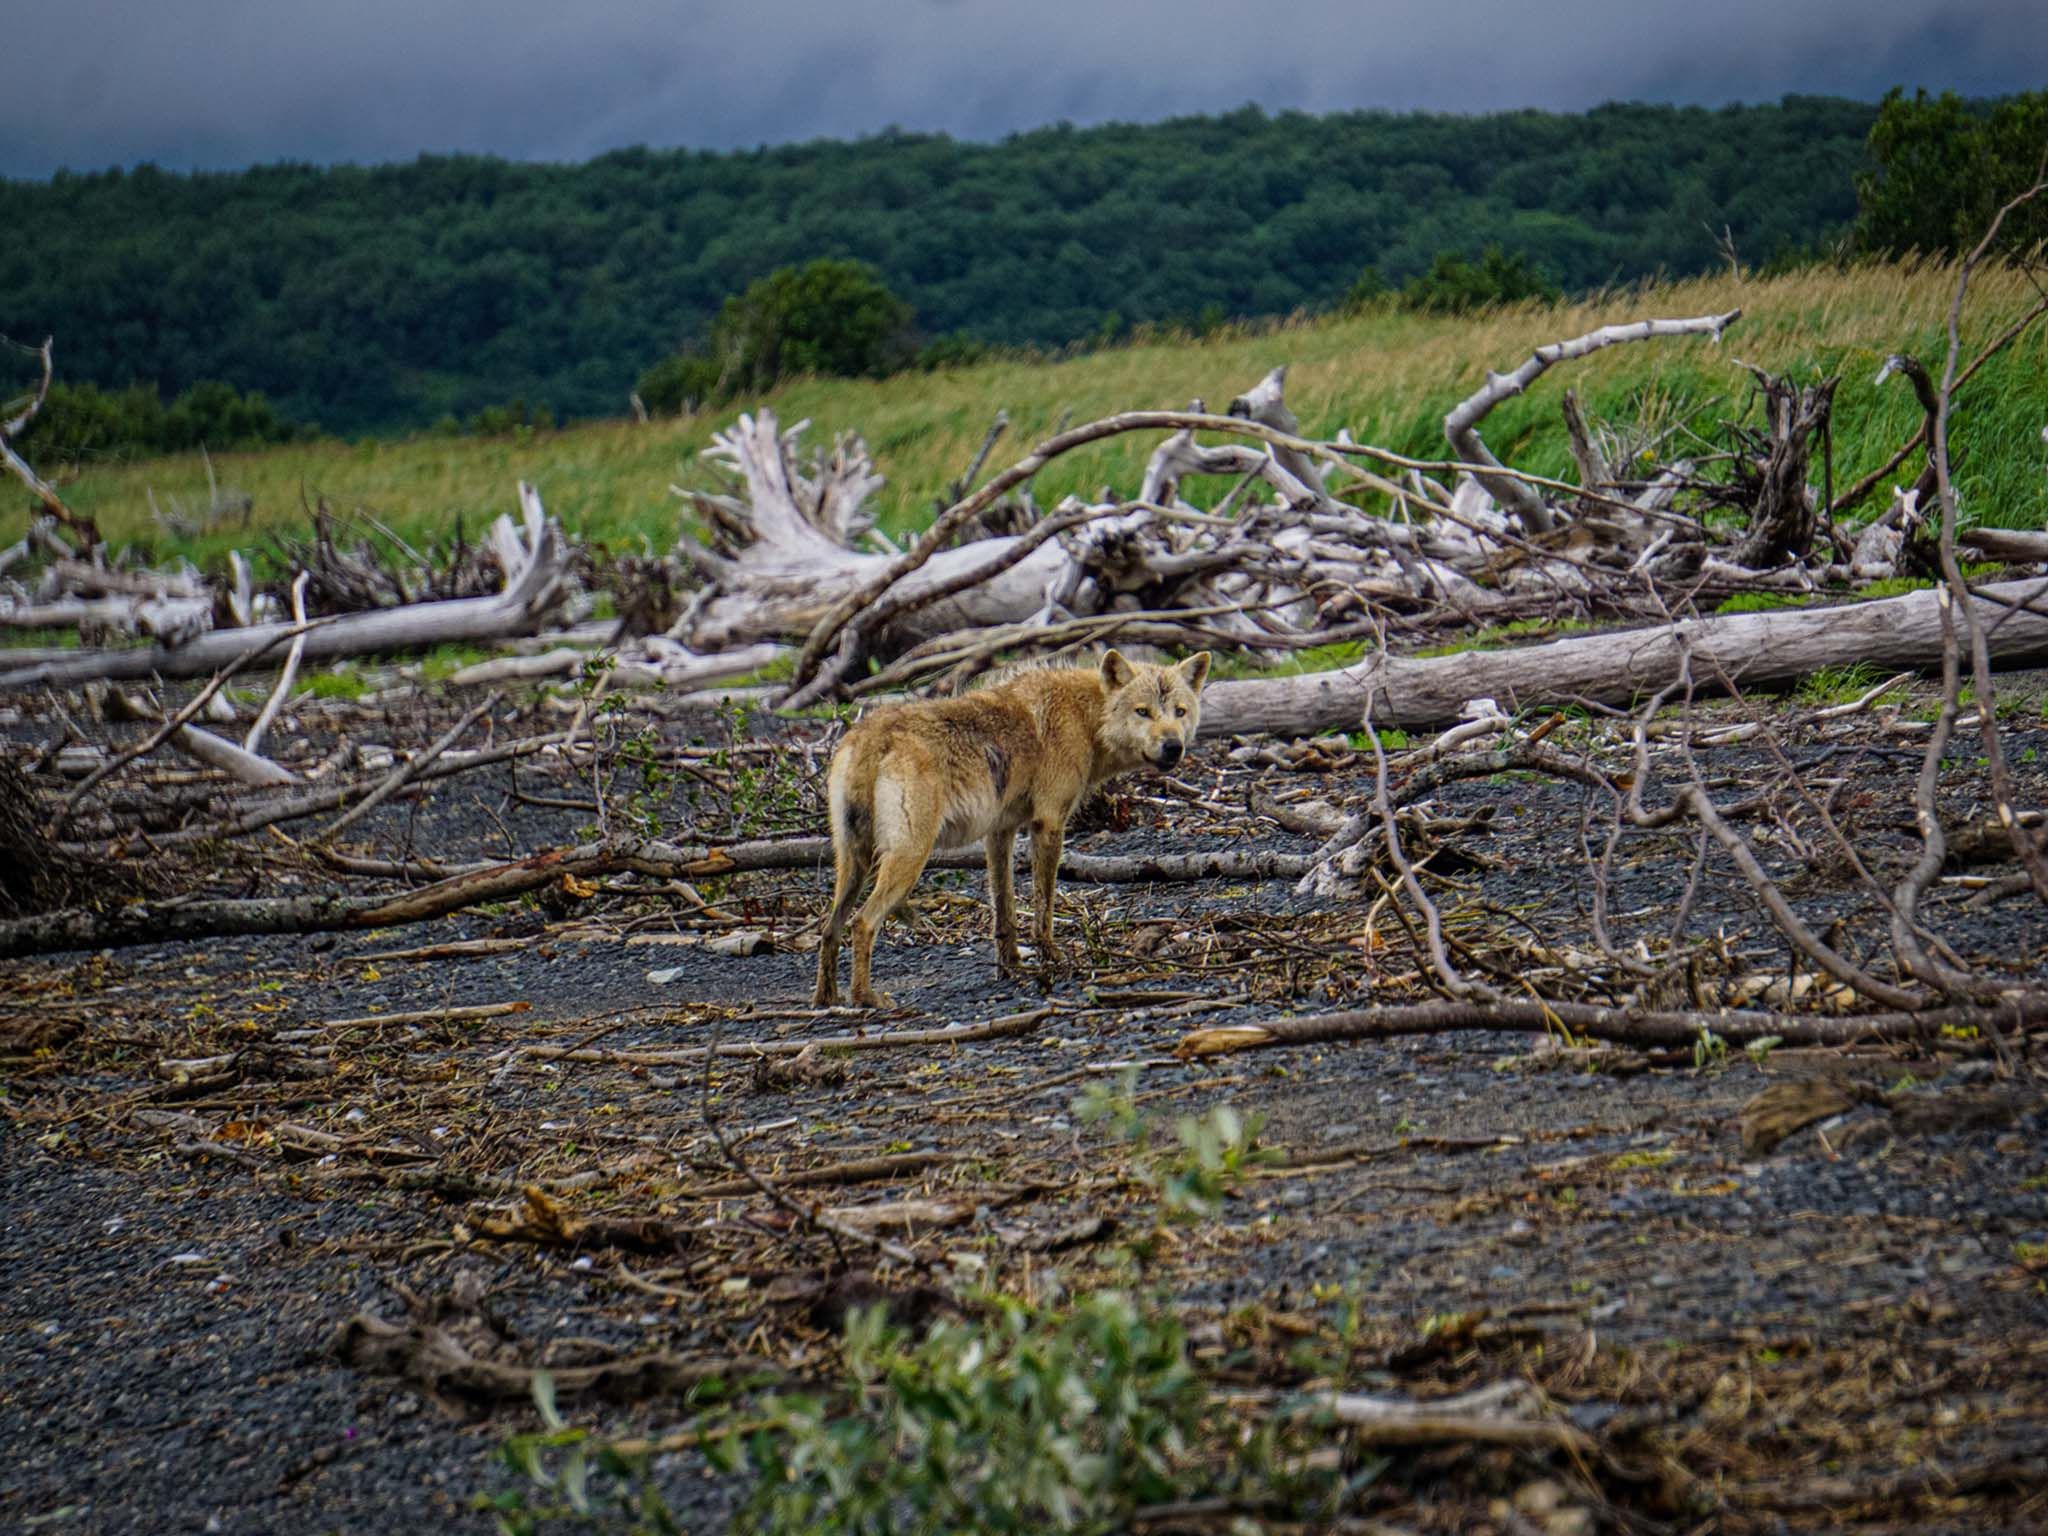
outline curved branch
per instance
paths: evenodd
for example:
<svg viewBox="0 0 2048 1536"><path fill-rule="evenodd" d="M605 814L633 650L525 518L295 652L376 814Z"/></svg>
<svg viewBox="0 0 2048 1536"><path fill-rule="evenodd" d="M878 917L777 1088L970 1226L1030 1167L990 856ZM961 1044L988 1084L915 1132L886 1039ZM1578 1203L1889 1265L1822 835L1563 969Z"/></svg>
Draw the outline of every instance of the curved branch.
<svg viewBox="0 0 2048 1536"><path fill-rule="evenodd" d="M39 350L43 374L37 388L25 407L16 415L0 424L0 463L21 480L56 519L80 534L88 548L100 543L98 531L91 519L78 516L69 509L51 486L39 476L13 446L13 439L28 427L44 403L53 380L53 338L47 338Z"/></svg>
<svg viewBox="0 0 2048 1536"><path fill-rule="evenodd" d="M1460 457L1481 466L1475 476L1494 498L1520 515L1526 527L1535 532L1548 531L1554 524L1550 511L1523 478L1508 473L1477 433L1478 423L1501 401L1522 393L1554 364L1579 358L1611 345L1673 335L1710 334L1717 343L1726 327L1742 315L1739 308L1720 315L1681 319L1653 319L1607 326L1578 337L1538 347L1517 369L1507 374L1489 372L1484 386L1453 409L1444 420L1445 436Z"/></svg>

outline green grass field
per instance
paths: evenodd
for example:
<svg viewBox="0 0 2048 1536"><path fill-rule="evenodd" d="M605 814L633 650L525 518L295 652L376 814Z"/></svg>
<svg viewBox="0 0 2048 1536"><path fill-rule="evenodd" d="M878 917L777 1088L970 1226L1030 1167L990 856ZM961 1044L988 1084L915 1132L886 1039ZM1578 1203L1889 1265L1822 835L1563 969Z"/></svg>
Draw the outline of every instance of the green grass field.
<svg viewBox="0 0 2048 1536"><path fill-rule="evenodd" d="M900 533L928 521L933 496L966 465L999 408L1013 423L990 464L1000 468L1058 425L1127 409L1181 407L1198 395L1217 409L1277 363L1291 363L1288 397L1308 433L1327 437L1348 426L1356 439L1425 458L1445 455L1440 418L1492 368L1513 367L1534 345L1625 319L1745 310L1720 347L1691 337L1618 347L1552 371L1528 395L1496 409L1485 428L1494 450L1515 466L1559 476L1570 473L1557 399L1569 383L1595 418L1679 429L1670 451L1744 410L1751 387L1736 358L1801 377L1840 370L1834 430L1837 487L1882 462L1917 425L1918 409L1904 381L1871 387L1883 355L1904 347L1938 371L1953 273L1935 264L1696 279L1557 306L1525 306L1463 319L1392 313L1298 321L1251 333L1143 342L1057 362L1014 361L878 381L796 380L762 400L787 423L809 418L812 444L849 429L862 433L885 476L883 526ZM341 510L363 508L415 543L478 527L515 504L514 481L530 478L567 528L598 541L667 546L684 525L671 485L711 483L698 454L732 410L683 421L597 423L520 438L323 443L213 459L218 483L254 498L249 521L181 539L164 533L149 505L207 506L207 469L198 456L82 466L62 490L113 539L213 566L237 545L260 558L266 531L302 529L317 498ZM1966 389L1954 431L1965 520L2020 527L2048 526L2048 328L2036 326L1991 364ZM1130 435L1056 461L1035 485L1042 505L1109 485L1133 492L1156 434ZM2021 274L1994 270L1976 279L1964 327L1965 357L2027 309L2036 293ZM0 540L19 535L23 497L0 520Z"/></svg>

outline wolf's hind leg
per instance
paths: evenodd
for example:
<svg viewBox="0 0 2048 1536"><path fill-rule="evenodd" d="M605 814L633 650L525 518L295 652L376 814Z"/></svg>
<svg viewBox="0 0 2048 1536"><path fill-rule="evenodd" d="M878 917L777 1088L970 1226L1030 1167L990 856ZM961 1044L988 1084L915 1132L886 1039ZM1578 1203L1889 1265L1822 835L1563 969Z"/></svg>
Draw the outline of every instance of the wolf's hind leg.
<svg viewBox="0 0 2048 1536"><path fill-rule="evenodd" d="M817 978L813 1001L815 1006L828 1006L838 1002L837 962L843 934L872 867L870 850L835 839L835 886L833 903L820 939Z"/></svg>
<svg viewBox="0 0 2048 1536"><path fill-rule="evenodd" d="M850 924L853 953L851 1002L856 1006L887 1007L891 1000L873 989L870 981L873 946L886 919L914 887L933 851L941 819L938 792L934 784L887 784L886 788L900 797L886 821L880 807L886 784L877 782L877 839L874 888Z"/></svg>

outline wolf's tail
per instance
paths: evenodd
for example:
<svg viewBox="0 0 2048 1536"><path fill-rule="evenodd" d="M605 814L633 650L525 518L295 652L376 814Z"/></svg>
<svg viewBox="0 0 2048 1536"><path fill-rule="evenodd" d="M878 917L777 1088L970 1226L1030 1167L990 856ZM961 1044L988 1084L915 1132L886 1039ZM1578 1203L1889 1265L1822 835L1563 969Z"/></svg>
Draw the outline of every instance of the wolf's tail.
<svg viewBox="0 0 2048 1536"><path fill-rule="evenodd" d="M835 849L856 855L862 863L872 850L874 832L871 808L856 803L852 790L852 767L848 754L836 754L828 771L827 788L828 814Z"/></svg>

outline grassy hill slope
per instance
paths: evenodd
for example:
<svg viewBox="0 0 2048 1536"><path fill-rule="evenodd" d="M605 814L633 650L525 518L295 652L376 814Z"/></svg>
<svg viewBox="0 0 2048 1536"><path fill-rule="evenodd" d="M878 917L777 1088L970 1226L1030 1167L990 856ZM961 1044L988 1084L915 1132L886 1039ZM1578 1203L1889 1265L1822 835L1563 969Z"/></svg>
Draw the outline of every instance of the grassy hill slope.
<svg viewBox="0 0 2048 1536"><path fill-rule="evenodd" d="M1706 433L1745 408L1750 382L1733 358L1799 376L1839 370L1834 437L1838 486L1882 462L1917 426L1918 409L1902 380L1871 387L1884 354L1905 348L1938 367L1953 271L1933 264L1807 270L1767 279L1718 275L1549 308L1531 306L1461 319L1392 313L1294 324L1264 332L1132 345L1053 364L1004 363L878 381L796 380L762 400L787 423L809 418L814 444L848 429L863 434L886 477L883 525L898 532L927 522L933 496L964 468L999 408L1013 421L992 462L1005 464L1057 426L1129 408L1182 406L1198 395L1217 407L1277 363L1291 363L1288 396L1307 433L1328 436L1347 425L1357 439L1419 456L1443 456L1442 415L1492 368L1512 367L1535 345L1618 320L1745 310L1720 348L1692 339L1623 346L1556 370L1488 420L1487 437L1504 460L1534 471L1569 474L1557 397L1570 383L1594 417ZM207 466L196 456L88 469L64 494L115 538L217 562L229 547L258 548L264 529L304 525L311 501L367 510L412 540L439 538L513 507L515 480L532 479L565 525L595 539L669 544L684 521L670 484L710 482L698 454L730 412L677 422L601 423L502 440L442 439L297 446L212 460L218 482L253 496L251 523L181 539L163 534L149 504L207 505ZM2037 326L1980 373L1965 393L1954 431L1965 518L2009 526L2048 526L2048 329ZM1041 504L1110 484L1131 493L1157 436L1136 434L1058 460L1036 482ZM1992 271L1976 280L1964 328L1966 357L2036 300L2022 275ZM0 518L0 539L16 537L25 516L18 496Z"/></svg>
<svg viewBox="0 0 2048 1536"><path fill-rule="evenodd" d="M286 416L346 435L407 430L520 398L563 417L622 414L638 373L702 327L725 297L779 267L831 256L870 261L932 336L967 330L986 341L1060 346L1145 323L1284 314L1334 305L1369 261L1394 283L1427 269L1436 253L1503 244L1567 289L1713 267L1723 230L1752 262L1823 244L1851 218L1875 104L1793 96L1778 104L1711 109L1614 103L1582 114L1225 113L1154 124L1048 128L989 145L899 133L723 154L628 149L579 165L536 165L459 155L377 167L274 165L231 174L173 175L153 167L1 185L0 334L32 343L54 334L73 383L150 384L169 396L205 378L263 392Z"/></svg>

